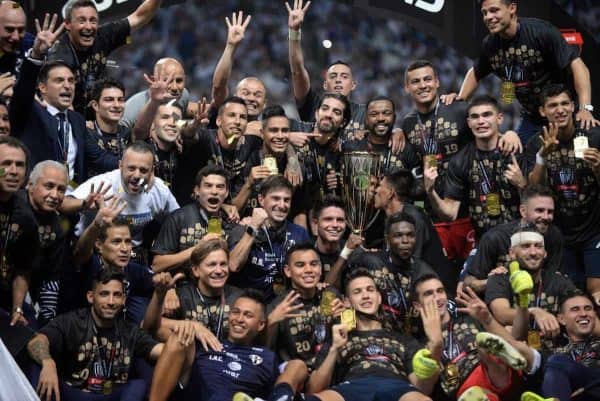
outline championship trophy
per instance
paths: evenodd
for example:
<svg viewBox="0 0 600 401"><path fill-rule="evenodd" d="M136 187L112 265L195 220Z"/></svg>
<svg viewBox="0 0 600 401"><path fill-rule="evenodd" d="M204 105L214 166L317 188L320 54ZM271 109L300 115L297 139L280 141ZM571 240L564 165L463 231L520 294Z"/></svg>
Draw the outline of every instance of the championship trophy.
<svg viewBox="0 0 600 401"><path fill-rule="evenodd" d="M347 222L354 233L359 235L365 231L376 215L373 205L373 201L375 190L380 174L381 164L379 155L374 153L366 152L350 152L344 154L342 168L342 197L344 202Z"/></svg>

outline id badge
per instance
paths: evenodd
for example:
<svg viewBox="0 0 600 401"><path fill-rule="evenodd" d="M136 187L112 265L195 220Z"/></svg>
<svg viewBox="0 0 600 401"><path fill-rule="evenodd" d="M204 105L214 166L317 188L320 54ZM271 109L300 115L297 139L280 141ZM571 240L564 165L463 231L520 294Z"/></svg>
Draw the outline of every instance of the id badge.
<svg viewBox="0 0 600 401"><path fill-rule="evenodd" d="M575 157L583 159L583 155L585 150L589 148L588 137L584 136L578 136L573 139L574 147Z"/></svg>
<svg viewBox="0 0 600 401"><path fill-rule="evenodd" d="M492 217L496 217L500 215L501 213L500 200L500 196L499 194L495 192L491 192L486 195L486 210L488 215Z"/></svg>
<svg viewBox="0 0 600 401"><path fill-rule="evenodd" d="M511 81L510 81L504 80L501 85L501 89L500 98L502 103L508 105L513 103L516 97L516 95L515 84Z"/></svg>

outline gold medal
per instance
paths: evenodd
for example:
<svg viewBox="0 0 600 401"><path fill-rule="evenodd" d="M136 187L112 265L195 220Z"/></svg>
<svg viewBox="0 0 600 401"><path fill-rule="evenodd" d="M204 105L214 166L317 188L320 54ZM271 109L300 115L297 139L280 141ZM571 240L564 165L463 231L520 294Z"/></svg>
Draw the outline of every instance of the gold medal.
<svg viewBox="0 0 600 401"><path fill-rule="evenodd" d="M456 385L457 384L459 380L459 376L460 376L458 367L454 362L453 364L452 362L447 364L445 370L447 378L447 382L452 386Z"/></svg>
<svg viewBox="0 0 600 401"><path fill-rule="evenodd" d="M341 324L345 326L348 332L349 332L356 328L356 323L357 325L355 310L351 308L352 309L347 309L342 312L341 317Z"/></svg>
<svg viewBox="0 0 600 401"><path fill-rule="evenodd" d="M262 164L270 169L272 175L274 175L278 174L278 170L277 163L275 158L270 156L266 156L268 157L264 157L263 162Z"/></svg>
<svg viewBox="0 0 600 401"><path fill-rule="evenodd" d="M512 104L514 101L516 97L515 84L511 81L506 80L502 82L501 87L501 91L500 96L501 102L507 105Z"/></svg>
<svg viewBox="0 0 600 401"><path fill-rule="evenodd" d="M112 394L113 386L113 384L111 380L105 380L102 386L102 392L105 396L106 395Z"/></svg>
<svg viewBox="0 0 600 401"><path fill-rule="evenodd" d="M501 213L500 201L500 197L498 193L493 192L486 194L486 210L488 215L492 217L496 217L500 215Z"/></svg>
<svg viewBox="0 0 600 401"><path fill-rule="evenodd" d="M320 309L320 314L323 316L332 316L333 312L332 307L332 302L336 299L336 295L333 291L325 289L321 292Z"/></svg>
<svg viewBox="0 0 600 401"><path fill-rule="evenodd" d="M424 158L426 168L437 167L438 166L437 155L433 154L426 154Z"/></svg>
<svg viewBox="0 0 600 401"><path fill-rule="evenodd" d="M208 233L212 233L220 235L222 234L222 228L221 219L217 217L210 217L208 221L207 232Z"/></svg>
<svg viewBox="0 0 600 401"><path fill-rule="evenodd" d="M528 331L527 340L527 344L532 348L536 350L541 350L542 347L540 334L539 331L535 330L530 330Z"/></svg>
<svg viewBox="0 0 600 401"><path fill-rule="evenodd" d="M583 159L583 155L585 150L589 148L589 146L588 137L584 136L578 136L573 139L575 157Z"/></svg>

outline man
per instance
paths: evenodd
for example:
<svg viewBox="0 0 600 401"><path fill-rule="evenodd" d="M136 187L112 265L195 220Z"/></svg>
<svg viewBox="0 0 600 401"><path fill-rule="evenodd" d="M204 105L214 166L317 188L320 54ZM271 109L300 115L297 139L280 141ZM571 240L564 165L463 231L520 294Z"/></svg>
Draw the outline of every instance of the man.
<svg viewBox="0 0 600 401"><path fill-rule="evenodd" d="M9 135L11 131L9 113L8 109L8 105L4 100L0 99L0 136Z"/></svg>
<svg viewBox="0 0 600 401"><path fill-rule="evenodd" d="M125 88L122 82L109 78L105 78L96 82L92 88L90 99L90 107L93 111L94 116L93 123L93 128L88 128L88 138L96 142L101 149L114 155L120 160L124 150L131 139L131 130L120 124L123 113L125 101ZM94 171L88 166L90 176L94 176L106 172L106 171ZM109 171L118 167L117 165L107 171Z"/></svg>
<svg viewBox="0 0 600 401"><path fill-rule="evenodd" d="M327 92L320 98L315 115L315 122L294 122L300 127L293 130L312 133L313 134L302 147L298 148L298 158L303 164L303 176L305 198L301 203L301 207L306 213L316 201L321 200L326 193L338 194L341 190L341 185L339 177L340 154L338 145L342 131L349 121L351 114L349 101L345 96L334 92ZM301 224L308 226L305 218Z"/></svg>
<svg viewBox="0 0 600 401"><path fill-rule="evenodd" d="M29 278L31 273L35 268L35 260L39 246L36 220L26 200L15 195L25 182L28 165L27 150L24 144L15 138L3 135L0 139L0 168L3 172L0 176L0 242L1 246L0 265L0 307L10 315L10 324L27 325L29 321L34 319L34 310L28 310L28 318L24 317L24 303L29 287Z"/></svg>
<svg viewBox="0 0 600 401"><path fill-rule="evenodd" d="M102 152L95 142L86 140L87 130L83 116L69 109L73 106L74 84L74 74L70 66L61 61L51 61L41 65L41 61L63 27L54 30L56 14L50 23L47 17L41 30L37 34L30 58L25 59L21 71L21 76L15 87L15 94L12 99L9 113L13 135L20 138L27 146L31 155L32 163L48 160L55 160L68 166L69 180L71 188L87 179L87 163L101 170L108 170L115 166L118 159L112 155ZM36 82L38 82L37 87L45 106L35 100Z"/></svg>
<svg viewBox="0 0 600 401"><path fill-rule="evenodd" d="M475 253L466 263L466 276L463 283L479 293L484 293L488 276L492 271L501 266L504 268L510 246L510 236L521 227L534 225L539 233L544 236L544 241L548 254L545 262L547 267L556 271L562 267L563 245L564 240L561 232L553 223L555 207L553 194L549 188L535 184L527 186L521 193L519 211L521 218L494 227L485 233L479 241Z"/></svg>
<svg viewBox="0 0 600 401"><path fill-rule="evenodd" d="M332 195L326 195L323 200L316 205L312 210L311 230L316 234L316 240L314 248L319 256L321 263L322 271L325 281L332 282L328 280L329 273L336 275L336 271L342 269L351 253L362 244L364 239L359 235L352 233L349 235L343 247L341 242L347 227L346 220L346 215L343 201L339 197ZM335 281L332 277L331 280Z"/></svg>
<svg viewBox="0 0 600 401"><path fill-rule="evenodd" d="M443 347L438 360L442 368L439 378L439 387L434 395L436 400L477 400L487 401L503 399L512 399L518 396L522 390L521 370L528 370L527 374L532 374L540 367L541 355L514 339L494 318L484 302L470 289L457 300L463 307L457 309L456 305L449 302L444 286L436 275L424 275L414 283L413 304L422 316L422 324L418 338L426 342L432 330L442 330ZM471 393L485 394L480 398L468 398Z"/></svg>
<svg viewBox="0 0 600 401"><path fill-rule="evenodd" d="M90 195L101 188L105 188L102 196L117 196L126 202L126 206L120 214L130 222L134 256L134 260L143 265L148 265L148 245L143 245L143 232L153 221L157 224L163 221L169 213L179 208L178 203L162 180L154 176L153 171L154 151L145 142L137 141L128 145L119 164L120 168L91 178L82 184L71 194L72 198L68 202L68 207L80 209ZM84 214L78 224L77 231L80 235L92 220L90 214Z"/></svg>
<svg viewBox="0 0 600 401"><path fill-rule="evenodd" d="M319 121L315 114L320 105L320 97L311 86L309 74L305 67L303 54L301 46L301 27L307 10L310 5L310 1L304 5L303 1L294 2L293 7L286 3L286 7L288 11L288 28L289 60L292 78L293 90L301 121ZM356 87L357 83L354 81L351 68L347 63L337 60L328 66L323 85L323 92L334 92L349 98L351 93ZM342 138L349 137L351 132L358 129L363 130L366 109L364 104L350 103L346 124L342 127L343 133Z"/></svg>
<svg viewBox="0 0 600 401"><path fill-rule="evenodd" d="M153 268L157 271L163 271L175 269L187 266L196 245L212 235L227 238L234 226L228 222L228 218L222 209L223 204L228 195L228 185L227 172L219 166L209 165L200 170L196 176L196 185L194 189L195 204L189 204L175 211L166 218L154 243L152 249L154 255ZM210 232L210 225L216 219L221 227L221 233Z"/></svg>
<svg viewBox="0 0 600 401"><path fill-rule="evenodd" d="M74 90L75 96L73 103L74 109L83 113L88 103L87 93L95 82L103 76L109 54L115 49L131 42L130 34L149 23L160 6L162 0L144 0L134 12L125 18L99 26L99 16L96 4L93 0L70 0L64 10L64 24L66 31L59 39L55 46L50 49L49 60L63 60L70 69L75 72L76 86Z"/></svg>
<svg viewBox="0 0 600 401"><path fill-rule="evenodd" d="M509 269L511 274L496 274L489 277L486 288L485 299L496 319L505 326L512 326L513 335L519 340L527 340L530 347L540 349L544 346L550 346L552 342L560 333L560 327L556 318L558 311L558 297L567 290L575 288L571 281L554 270L545 265L546 252L544 242L544 237L533 228L524 228L511 235L511 246L509 252ZM513 274L517 264L519 269L530 274L533 280L528 292L533 296L524 295L522 308L528 308L528 312L534 319L521 319L519 324L515 317L520 313L514 302L515 296L524 291L519 289L522 285L517 286ZM518 262L511 266L510 262Z"/></svg>
<svg viewBox="0 0 600 401"><path fill-rule="evenodd" d="M271 301L276 295L282 294L285 289L282 272L287 252L294 244L309 240L308 235L305 229L287 221L290 208L293 188L291 184L281 176L277 175L266 178L262 183L258 199L260 207L254 209L248 226L238 226L230 234L228 241L231 250L230 269L233 274L231 283L242 288L255 288L263 291L267 300Z"/></svg>
<svg viewBox="0 0 600 401"><path fill-rule="evenodd" d="M600 128L596 127L589 130L576 129L574 119L575 105L567 88L562 85L552 85L544 88L541 96L542 102L539 111L549 122L548 128L544 128L543 138L535 137L527 145L526 151L529 176L529 180L533 183L547 184L553 191L557 203L556 223L565 236L565 270L580 288L586 287L595 299L600 299L600 273L597 269L600 252L597 247L600 237L600 205L598 201L600 194ZM575 142L583 139L588 144L584 148L575 149Z"/></svg>
<svg viewBox="0 0 600 401"><path fill-rule="evenodd" d="M438 367L435 362L432 369L413 371L413 366L417 360L422 364L428 353L438 353L441 349L441 332L431 341L430 348L417 351L420 347L414 338L386 330L379 319L379 309L382 302L382 295L379 291L373 277L365 269L358 269L349 275L345 289L346 306L355 309L355 327L347 327L343 324L335 324L332 329L332 340L322 348L317 357L316 369L311 375L307 385L307 392L314 395L306 397L307 401L325 401L342 400L346 401L383 399L388 400L413 401L432 400L422 393L430 393L438 377Z"/></svg>
<svg viewBox="0 0 600 401"><path fill-rule="evenodd" d="M532 393L526 393L529 397L523 401L568 401L576 393L581 394L581 399L597 399L598 395L597 386L594 385L600 372L598 361L600 343L597 336L598 317L594 310L594 304L588 295L578 290L564 293L561 299L558 320L565 330L568 340L568 344L553 351L553 355L549 356L545 366L544 378L542 386L542 392L544 399ZM587 391L580 391L588 387Z"/></svg>
<svg viewBox="0 0 600 401"><path fill-rule="evenodd" d="M439 238L428 216L420 209L409 203L416 185L415 180L411 172L406 170L400 170L384 177L379 183L375 190L374 201L374 207L380 210L387 217L403 212L411 216L415 222L415 246L413 254L416 258L422 259L431 266L435 266L440 273L444 275L444 281L452 277L452 270L445 255ZM367 231L368 243L380 246L385 235L385 224L384 227L376 226Z"/></svg>
<svg viewBox="0 0 600 401"><path fill-rule="evenodd" d="M396 118L396 111L394 102L391 98L384 96L376 96L368 101L366 105L365 135L359 140L356 136L351 140L342 143L342 152L368 151L379 154L381 175L387 175L399 169L405 169L412 170L420 166L420 161L415 148L410 144L406 144L403 150L398 153L394 153L388 145L390 141Z"/></svg>
<svg viewBox="0 0 600 401"><path fill-rule="evenodd" d="M43 328L27 345L28 352L31 358L42 367L37 384L41 398L54 396L63 400L79 400L87 394L93 393L98 397L109 399L119 395L129 400L143 400L146 392L147 383L141 380L130 380L130 371L134 358L144 357L150 360L157 360L164 346L158 343L138 326L123 319L121 312L125 302L125 287L123 273L110 269L100 270L94 279L91 290L87 292L87 301L91 306L60 315Z"/></svg>
<svg viewBox="0 0 600 401"><path fill-rule="evenodd" d="M29 177L26 194L22 194L27 200L32 210L36 220L40 246L39 263L40 269L32 274L31 290L33 290L32 295L39 305L39 313L38 320L42 326L56 316L60 289L60 280L64 274L65 264L70 263L69 233L65 229L69 224L65 217L60 215L58 209L63 202L68 185L67 171L64 165L54 161L48 160L39 163L34 167Z"/></svg>
<svg viewBox="0 0 600 401"><path fill-rule="evenodd" d="M327 281L341 289L346 277L353 270L359 268L367 268L375 280L383 298L382 305L383 312L387 322L395 331L410 333L410 320L413 316L410 301L411 283L423 274L434 273L432 267L422 260L415 257L414 253L416 244L415 220L408 214L402 212L389 217L386 222L386 244L385 248L373 252L360 249L355 250L348 259L348 268L344 271L333 270L327 277Z"/></svg>
<svg viewBox="0 0 600 401"><path fill-rule="evenodd" d="M509 158L501 154L498 148L500 136L499 127L503 117L496 100L488 96L473 98L467 109L467 121L476 141L467 145L452 158L449 165L442 198L437 192L434 184L438 175L436 167L428 167L424 169L425 187L433 210L441 220L453 221L458 217L461 206L467 205L476 236L479 239L489 228L511 220L516 216L519 196L518 191L526 186L527 182L514 155Z"/></svg>
<svg viewBox="0 0 600 401"><path fill-rule="evenodd" d="M318 254L310 243L298 243L288 251L283 271L286 277L291 282L291 290L279 296L269 304L268 309L267 329L268 345L279 354L281 360L286 361L300 359L306 364L310 372L313 368L316 355L327 339L335 316L339 315L344 308L342 301L337 296L337 292L329 288L319 290L318 285L320 281L322 269ZM326 299L329 294L333 295L333 299Z"/></svg>
<svg viewBox="0 0 600 401"><path fill-rule="evenodd" d="M158 105L173 101L184 111L184 116L193 115L197 108L196 104L191 101L190 94L185 86L186 80L185 70L180 62L173 58L161 58L154 64L152 77L144 77L146 81L149 85L148 89L134 94L128 98L125 104L125 110L121 122L125 126L133 130L142 111L146 109L151 109L155 111ZM148 116L152 120L154 113L151 111ZM147 132L142 132L141 135L147 135Z"/></svg>
<svg viewBox="0 0 600 401"><path fill-rule="evenodd" d="M235 180L232 191L233 203L243 216L251 213L252 209L258 206L258 190L263 179L273 174L281 174L287 169L288 159L297 165L297 158L288 158L289 142L290 122L281 106L274 105L266 108L262 114L262 146L259 151L251 153L242 171ZM294 193L295 199L302 195L297 189ZM276 164L266 165L273 162Z"/></svg>
<svg viewBox="0 0 600 401"><path fill-rule="evenodd" d="M149 401L166 401L178 382L184 387L183 391L186 396L203 401L214 400L222 401L231 400L236 392L242 391L253 397L267 398L277 377L276 355L269 349L259 346L258 339L260 333L266 325L266 315L264 302L260 293L254 290L245 290L230 307L229 318L230 329L227 338L218 349L201 349L193 339L188 342L178 342L174 336L170 337L165 349L155 368Z"/></svg>
<svg viewBox="0 0 600 401"><path fill-rule="evenodd" d="M0 3L0 74L8 73L13 76L17 76L26 51L31 48L35 37L25 31L26 25L26 15L19 3L9 0Z"/></svg>
<svg viewBox="0 0 600 401"><path fill-rule="evenodd" d="M502 80L501 93L505 103L512 103L514 98L518 99L522 107L522 121L517 131L524 144L541 130L542 122L538 114L538 95L543 87L551 83L568 83L566 77L572 75L572 83L577 93L579 104L576 120L581 122L586 130L597 124L592 114L590 72L580 57L575 46L570 46L564 39L558 29L545 21L532 18L517 17L517 2L512 0L482 0L481 7L483 21L490 33L484 38L482 51L475 66L470 68L465 77L459 94L449 94L449 101L456 99L468 100L477 88L479 82L492 72Z"/></svg>

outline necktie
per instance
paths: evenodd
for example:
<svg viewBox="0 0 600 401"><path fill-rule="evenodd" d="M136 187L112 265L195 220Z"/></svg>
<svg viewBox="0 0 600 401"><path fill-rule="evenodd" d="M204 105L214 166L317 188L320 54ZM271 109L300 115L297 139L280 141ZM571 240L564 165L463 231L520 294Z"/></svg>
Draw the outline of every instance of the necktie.
<svg viewBox="0 0 600 401"><path fill-rule="evenodd" d="M61 154L59 156L59 160L66 163L68 154L68 139L66 135L65 123L66 117L64 112L60 112L56 114L58 121L58 141L60 149Z"/></svg>

